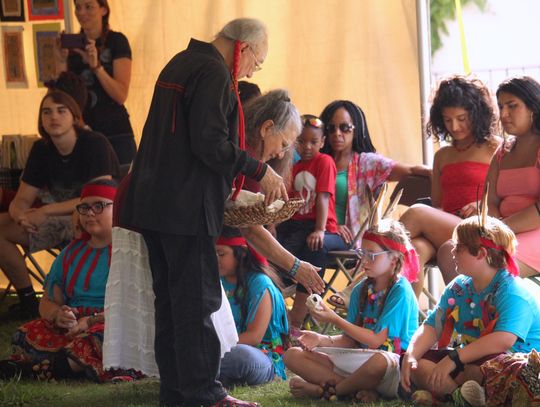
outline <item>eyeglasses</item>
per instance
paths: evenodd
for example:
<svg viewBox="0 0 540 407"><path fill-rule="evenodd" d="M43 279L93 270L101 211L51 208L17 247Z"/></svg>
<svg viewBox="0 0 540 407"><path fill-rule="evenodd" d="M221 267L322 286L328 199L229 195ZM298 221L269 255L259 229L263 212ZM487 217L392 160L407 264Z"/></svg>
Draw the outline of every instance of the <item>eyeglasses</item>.
<svg viewBox="0 0 540 407"><path fill-rule="evenodd" d="M76 207L77 212L82 215L87 215L91 209L94 214L101 214L107 206L112 205L113 205L113 202L106 202L98 201L91 204L90 205L85 203L79 204Z"/></svg>
<svg viewBox="0 0 540 407"><path fill-rule="evenodd" d="M255 53L251 47L252 46L248 46L249 49L254 59L255 64L254 67L253 71L260 71L262 68L262 61L261 63L259 62Z"/></svg>
<svg viewBox="0 0 540 407"><path fill-rule="evenodd" d="M390 252L388 250L377 252L368 252L361 249L360 248L357 252L362 262L367 262L365 261L374 262L376 259L376 257L382 254Z"/></svg>
<svg viewBox="0 0 540 407"><path fill-rule="evenodd" d="M301 118L303 126L308 126L313 127L318 129L323 127L325 125L324 124L320 119L316 117L312 117L302 116Z"/></svg>
<svg viewBox="0 0 540 407"><path fill-rule="evenodd" d="M340 123L339 125L331 124L326 125L326 131L330 134L336 132L337 128L343 133L348 133L352 131L355 127L353 124L347 123Z"/></svg>

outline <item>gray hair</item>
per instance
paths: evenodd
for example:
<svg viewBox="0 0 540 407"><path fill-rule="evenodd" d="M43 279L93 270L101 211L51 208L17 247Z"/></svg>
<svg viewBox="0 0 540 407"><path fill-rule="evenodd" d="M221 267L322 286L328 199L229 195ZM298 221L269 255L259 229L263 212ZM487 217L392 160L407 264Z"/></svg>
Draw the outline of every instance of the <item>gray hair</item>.
<svg viewBox="0 0 540 407"><path fill-rule="evenodd" d="M273 128L275 132L280 132L286 130L291 124L295 126L298 135L302 129L302 125L299 113L297 109L291 101L287 90L281 89L276 89L249 101L244 108L244 113L246 129L247 144L253 148L257 146L260 140L260 129L264 122L268 120L272 120L274 124Z"/></svg>
<svg viewBox="0 0 540 407"><path fill-rule="evenodd" d="M246 144L255 152L260 151L262 142L260 135L260 130L264 122L268 120L272 120L274 124L273 131L278 132L284 131L293 125L297 135L302 131L302 125L300 115L297 109L291 101L288 92L283 89L277 89L250 100L246 105L244 109L244 113L246 130ZM269 161L268 164L280 175L288 182L292 165L292 160L293 152L291 148L281 160L276 158Z"/></svg>
<svg viewBox="0 0 540 407"><path fill-rule="evenodd" d="M229 22L222 28L220 32L216 34L216 38L222 38L234 41L238 40L239 41L246 42L256 47L266 43L267 39L267 30L265 25L259 20L251 18L239 18Z"/></svg>

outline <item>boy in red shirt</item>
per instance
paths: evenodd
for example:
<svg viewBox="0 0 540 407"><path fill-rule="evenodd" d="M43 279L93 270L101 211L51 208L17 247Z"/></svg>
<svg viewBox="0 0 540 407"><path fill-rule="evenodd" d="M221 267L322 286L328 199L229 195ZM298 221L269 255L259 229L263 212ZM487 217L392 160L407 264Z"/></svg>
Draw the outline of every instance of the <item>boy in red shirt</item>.
<svg viewBox="0 0 540 407"><path fill-rule="evenodd" d="M321 277L323 276L328 251L337 250L345 250L347 246L343 240L337 233L337 226L335 210L335 187L337 171L332 157L319 151L324 144L323 123L320 119L312 115L302 115L303 127L302 133L297 137L297 150L301 158L293 167L293 185L289 196L302 197L305 201L305 205L289 220L277 226L277 237L280 243L293 254L299 258L321 268ZM307 308L305 304L308 294L304 287L297 285L295 300L290 315L290 326L300 328L307 313Z"/></svg>

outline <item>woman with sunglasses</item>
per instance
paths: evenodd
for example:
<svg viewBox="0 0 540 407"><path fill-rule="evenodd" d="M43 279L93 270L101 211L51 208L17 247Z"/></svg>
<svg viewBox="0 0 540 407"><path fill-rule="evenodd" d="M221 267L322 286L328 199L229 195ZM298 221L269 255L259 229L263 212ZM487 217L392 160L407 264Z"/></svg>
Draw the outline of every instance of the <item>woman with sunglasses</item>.
<svg viewBox="0 0 540 407"><path fill-rule="evenodd" d="M80 224L85 237L73 240L56 258L46 279L44 294L39 307L40 319L30 321L19 328L13 338L13 353L10 360L0 361L0 378L4 380L19 376L41 380L75 378L85 377L98 382L108 381L120 372L103 371L101 356L104 326L104 297L111 256L112 224L113 201L116 193L116 183L111 180L98 180L85 184L80 195L80 202L76 207ZM122 371L122 375L130 373Z"/></svg>
<svg viewBox="0 0 540 407"><path fill-rule="evenodd" d="M335 194L336 204L336 214L338 226L338 233L348 245L352 242L368 212L369 208L367 190L374 192L386 181L397 181L408 175L431 176L431 170L423 165L413 166L400 163L377 154L371 140L365 115L361 108L353 102L345 100L337 100L326 106L320 116L325 125L324 131L325 143L322 151L332 156L335 162L337 169L336 190ZM354 282L347 289L340 293L330 296L329 303L339 307L347 307L351 291L355 283Z"/></svg>

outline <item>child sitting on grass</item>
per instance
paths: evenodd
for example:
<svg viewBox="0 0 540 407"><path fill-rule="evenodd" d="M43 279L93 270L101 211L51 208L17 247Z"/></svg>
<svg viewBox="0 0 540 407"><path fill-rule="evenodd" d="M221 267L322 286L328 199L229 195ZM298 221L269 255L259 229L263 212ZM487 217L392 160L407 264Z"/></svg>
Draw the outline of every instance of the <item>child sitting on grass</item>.
<svg viewBox="0 0 540 407"><path fill-rule="evenodd" d="M335 250L343 250L347 248L344 241L337 233L337 227L335 209L335 197L336 167L333 160L330 156L319 151L324 145L323 122L315 116L311 115L302 116L303 129L297 140L297 150L301 158L293 167L293 191L290 195L302 197L305 201L305 205L289 220L277 226L277 239L286 249L299 258L321 268L320 275L324 277L324 271L328 251ZM308 296L307 290L302 285L297 285L295 300L289 315L291 326L297 328L301 327L307 312L305 303Z"/></svg>
<svg viewBox="0 0 540 407"><path fill-rule="evenodd" d="M285 304L281 291L274 282L280 281L275 272L267 266L266 260L248 247L247 243L238 230L225 227L216 244L220 277L232 310L239 338L238 344L225 354L221 361L219 379L225 387L242 384L253 385L262 384L273 380L276 375L286 380L285 367L282 360L284 339L288 333L288 325Z"/></svg>
<svg viewBox="0 0 540 407"><path fill-rule="evenodd" d="M331 323L341 330L344 334L332 336L306 331L298 338L303 347L290 348L285 354L284 360L287 367L300 376L290 379L290 390L294 397L352 396L364 402L374 401L380 395L386 398L397 398L399 379L399 361L402 348L405 349L418 325L418 307L414 293L408 279L414 280L418 270L418 260L403 225L393 219L384 219L364 233L360 252L363 269L367 278L356 286L352 292L349 310L346 321L321 302L322 310L309 311L317 321Z"/></svg>
<svg viewBox="0 0 540 407"><path fill-rule="evenodd" d="M401 383L405 391L410 393L413 388L421 389L412 395L413 399L426 405L436 404L437 399L452 398L456 404L478 406L485 405L484 390L481 386L483 379L480 368L483 363L503 353L509 352L530 352L533 348L540 349L540 310L538 304L525 287L513 257L517 238L507 225L496 218L477 216L463 220L454 230L453 237L454 242L453 255L458 275L446 288L438 304L415 334L403 359L401 370ZM437 350L430 349L437 343Z"/></svg>

